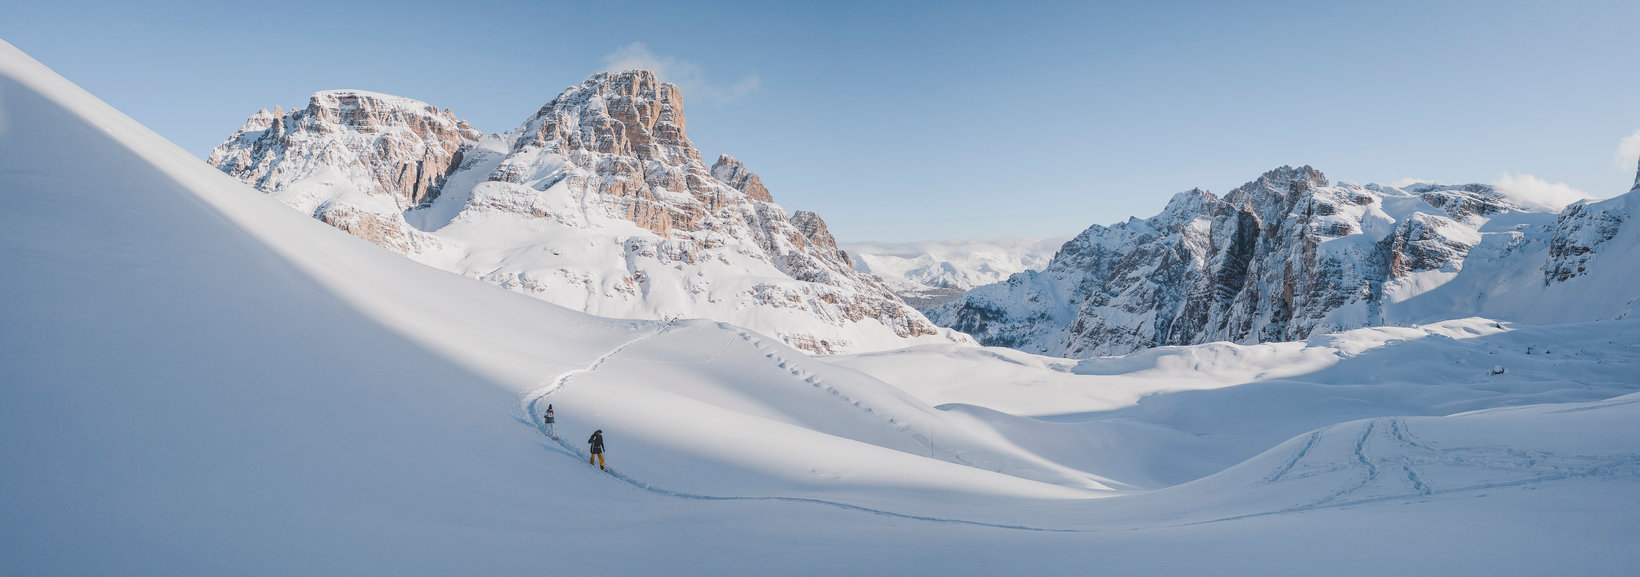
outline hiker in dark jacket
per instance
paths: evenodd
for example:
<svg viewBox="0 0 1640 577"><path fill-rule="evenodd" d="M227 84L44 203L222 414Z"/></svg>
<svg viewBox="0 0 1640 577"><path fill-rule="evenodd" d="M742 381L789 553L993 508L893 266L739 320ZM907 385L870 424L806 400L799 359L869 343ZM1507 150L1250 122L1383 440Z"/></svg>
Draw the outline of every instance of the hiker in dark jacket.
<svg viewBox="0 0 1640 577"><path fill-rule="evenodd" d="M555 415L554 410L551 404L550 404L543 417L543 421L545 433L553 440L558 440L555 431Z"/></svg>
<svg viewBox="0 0 1640 577"><path fill-rule="evenodd" d="M590 449L589 465L596 461L601 470L607 470L604 460L604 444L603 435L601 430L596 430L589 439Z"/></svg>

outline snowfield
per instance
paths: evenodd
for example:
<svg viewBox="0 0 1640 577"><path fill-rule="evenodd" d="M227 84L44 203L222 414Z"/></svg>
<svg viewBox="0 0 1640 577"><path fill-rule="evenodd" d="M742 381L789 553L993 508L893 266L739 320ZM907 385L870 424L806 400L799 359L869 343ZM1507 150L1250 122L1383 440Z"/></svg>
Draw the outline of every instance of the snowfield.
<svg viewBox="0 0 1640 577"><path fill-rule="evenodd" d="M1640 568L1640 320L1537 326L1464 318L1409 328L1368 328L1291 343L1194 345L1076 361L995 348L942 345L817 358L746 328L702 320L654 321L602 319L420 264L324 225L216 171L4 43L0 46L0 240L0 565L2 575L474 575L515 574L624 575L1315 575L1617 575ZM585 436L604 430L612 473L587 466ZM553 404L559 441L543 436L539 415Z"/></svg>

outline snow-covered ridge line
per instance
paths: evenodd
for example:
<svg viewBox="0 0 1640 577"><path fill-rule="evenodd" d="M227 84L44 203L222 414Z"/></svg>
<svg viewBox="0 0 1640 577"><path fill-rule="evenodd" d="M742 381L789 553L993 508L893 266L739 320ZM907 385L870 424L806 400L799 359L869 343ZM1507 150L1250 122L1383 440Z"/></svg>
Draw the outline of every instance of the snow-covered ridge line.
<svg viewBox="0 0 1640 577"><path fill-rule="evenodd" d="M971 342L965 335L936 327L874 276L855 271L819 216L803 210L787 216L757 175L727 154L708 167L686 134L681 92L648 71L600 74L569 88L508 133L484 136L450 113L418 101L361 91L326 91L315 94L306 108L257 114L210 155L209 164L330 225L429 265L598 316L639 319L707 318L744 325L816 354L885 349L930 342Z"/></svg>
<svg viewBox="0 0 1640 577"><path fill-rule="evenodd" d="M1636 227L1621 224L1635 219L1634 192L1602 202L1580 201L1557 213L1527 202L1525 206L1485 184L1449 185L1417 183L1401 187L1332 181L1308 166L1277 168L1221 197L1200 189L1178 193L1158 216L1090 228L1067 243L1044 270L1018 273L1004 282L976 288L958 300L927 312L936 323L970 333L983 343L1076 358L1125 353L1149 347L1225 340L1240 343L1299 340L1312 335L1370 326L1414 324L1470 315L1537 323L1621 318L1633 311L1640 296L1640 256L1634 251Z"/></svg>

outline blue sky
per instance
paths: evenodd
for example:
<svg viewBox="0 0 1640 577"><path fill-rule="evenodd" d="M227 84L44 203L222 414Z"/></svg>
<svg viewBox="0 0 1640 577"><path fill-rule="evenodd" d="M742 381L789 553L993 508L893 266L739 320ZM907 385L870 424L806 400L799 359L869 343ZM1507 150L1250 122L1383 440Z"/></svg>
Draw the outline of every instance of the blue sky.
<svg viewBox="0 0 1640 577"><path fill-rule="evenodd" d="M708 157L730 152L759 172L783 207L818 211L842 241L1069 235L1089 226L1158 213L1171 194L1199 185L1220 194L1281 164L1311 164L1336 180L1390 182L1409 177L1454 182L1527 181L1524 174L1603 197L1626 192L1636 169L1620 159L1620 142L1640 150L1640 2L1382 2L1360 3L888 3L404 2L154 3L150 2L0 2L0 36L178 144L203 156L259 108L302 106L317 89L358 88L403 95L451 109L487 133L510 129L567 86L615 62L650 62L684 89L689 134Z"/></svg>

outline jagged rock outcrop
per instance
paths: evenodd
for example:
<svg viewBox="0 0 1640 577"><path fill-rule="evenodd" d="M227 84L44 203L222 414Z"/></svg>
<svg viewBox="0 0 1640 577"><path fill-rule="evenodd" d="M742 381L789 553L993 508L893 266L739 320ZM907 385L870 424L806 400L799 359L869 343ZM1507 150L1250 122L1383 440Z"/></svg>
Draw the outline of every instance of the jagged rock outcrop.
<svg viewBox="0 0 1640 577"><path fill-rule="evenodd" d="M1199 188L1176 195L1158 217L1093 227L1065 244L1045 269L1015 274L1005 282L976 288L958 300L928 311L935 323L967 332L983 343L1072 358L1119 354L1154 346L1195 344L1221 340L1245 343L1304 339L1311 335L1369 326L1481 313L1524 309L1525 290L1487 302L1484 279L1451 284L1473 262L1482 262L1479 277L1524 263L1559 262L1544 270L1551 280L1577 274L1580 255L1594 253L1589 243L1612 238L1612 216L1596 216L1574 204L1551 226L1554 215L1520 207L1487 185L1418 184L1402 188L1329 182L1320 172L1306 166L1274 169L1220 198ZM1487 233L1495 237L1479 261L1469 258ZM1485 227L1503 214L1514 214L1508 226ZM1628 305L1601 308L1597 318Z"/></svg>
<svg viewBox="0 0 1640 577"><path fill-rule="evenodd" d="M1564 282L1588 273L1588 266L1598 253L1601 246L1610 242L1623 230L1625 222L1637 217L1636 213L1628 203L1615 201L1634 196L1640 189L1640 168L1637 168L1636 182L1628 194L1611 201L1575 203L1565 209L1556 220L1549 242L1549 258L1543 269L1545 286Z"/></svg>
<svg viewBox="0 0 1640 577"><path fill-rule="evenodd" d="M357 90L334 90L315 93L306 107L285 113L280 109L259 111L209 157L208 164L267 192L277 192L332 168L345 168L344 174L362 193L386 193L406 208L431 201L438 193L446 176L461 162L462 151L483 135L449 112L414 100Z"/></svg>
<svg viewBox="0 0 1640 577"><path fill-rule="evenodd" d="M788 218L756 174L727 154L708 167L686 134L681 92L648 71L602 73L564 91L510 132L483 137L452 116L417 101L350 91L317 93L308 111L286 115L259 113L211 155L211 164L337 227L421 261L563 305L606 316L637 318L706 317L762 331L810 352L822 354L898 347L922 341L971 342L966 336L934 326L873 276L855 271L818 215L803 210Z"/></svg>
<svg viewBox="0 0 1640 577"><path fill-rule="evenodd" d="M738 160L731 156L725 154L720 156L711 169L712 175L720 181L746 194L754 200L765 202L772 202L772 197L757 175L751 172Z"/></svg>

